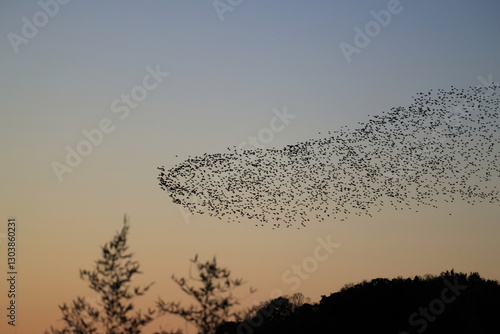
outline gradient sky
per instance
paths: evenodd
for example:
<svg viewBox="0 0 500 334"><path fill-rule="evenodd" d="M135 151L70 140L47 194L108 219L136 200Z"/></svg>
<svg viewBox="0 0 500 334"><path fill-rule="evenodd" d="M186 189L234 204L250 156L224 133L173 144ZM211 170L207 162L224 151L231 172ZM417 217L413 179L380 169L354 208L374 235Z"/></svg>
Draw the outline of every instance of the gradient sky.
<svg viewBox="0 0 500 334"><path fill-rule="evenodd" d="M188 275L189 261L197 252L202 259L217 255L220 262L259 291L243 300L244 305L269 299L274 288L286 294L301 292L315 301L348 283L370 278L438 274L443 270L477 271L486 278L500 279L499 205L468 206L461 203L413 212L398 212L390 208L372 217L355 218L343 223L326 222L298 230L257 228L250 224L230 224L205 216L186 216L158 186L156 166L170 167L192 155L223 152L269 125L275 107L298 116L266 147L279 147L312 138L343 125L351 126L392 107L409 105L416 93L437 88L479 86L479 77L500 79L500 2L494 0L464 1L401 0L399 13L348 63L339 46L342 42L354 44L355 27L363 28L374 19L370 12L387 9L389 1L243 1L220 18L211 1L72 1L59 7L59 11L15 52L8 34L23 36L23 16L31 23L41 8L36 1L0 1L0 138L0 233L5 233L7 218L16 217L19 225L19 292L18 327L8 328L2 311L0 329L2 333L32 334L61 324L58 306L78 296L94 296L79 277L78 269L90 269L102 246L121 226L124 213L129 214L131 224L130 245L145 272L137 282L157 282L138 305L151 305L159 295L168 300L186 300L169 277ZM103 118L109 118L115 128L60 183L52 167L53 161L64 163L67 145L74 148L85 138L81 131L96 129ZM341 246L296 288L282 279L285 272L314 254L317 238L329 236ZM123 121L110 104L142 83L148 67L170 73ZM174 319L162 322L164 328L183 327L185 322ZM0 284L0 309L6 310L5 283ZM2 278L5 273L5 255L1 257ZM5 239L1 239L2 255L6 248Z"/></svg>

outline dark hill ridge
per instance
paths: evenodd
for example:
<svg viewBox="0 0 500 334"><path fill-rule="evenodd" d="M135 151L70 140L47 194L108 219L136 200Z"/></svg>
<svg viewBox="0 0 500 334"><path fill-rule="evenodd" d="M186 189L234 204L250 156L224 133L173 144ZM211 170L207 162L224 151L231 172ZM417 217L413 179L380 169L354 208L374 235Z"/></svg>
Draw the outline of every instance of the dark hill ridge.
<svg viewBox="0 0 500 334"><path fill-rule="evenodd" d="M489 333L500 333L500 286L498 281L482 279L478 273L465 274L452 271L442 272L439 276L427 275L423 277L405 278L400 277L392 279L379 278L355 284L348 284L338 292L322 297L319 303L295 305L286 297L277 298L266 303L243 322L238 323L230 322L219 327L217 334L255 333L253 334L306 333L393 334L424 333L428 334L439 333L468 333L472 334Z"/></svg>

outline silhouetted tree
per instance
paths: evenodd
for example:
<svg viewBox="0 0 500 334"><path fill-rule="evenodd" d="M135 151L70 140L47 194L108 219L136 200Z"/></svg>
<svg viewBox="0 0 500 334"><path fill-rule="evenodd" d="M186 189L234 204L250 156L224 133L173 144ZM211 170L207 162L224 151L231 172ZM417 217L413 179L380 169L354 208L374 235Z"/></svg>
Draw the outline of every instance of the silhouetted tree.
<svg viewBox="0 0 500 334"><path fill-rule="evenodd" d="M190 281L199 282L195 285L190 285L185 278L178 278L173 275L172 278L186 294L195 298L198 305L186 307L181 306L179 302L165 302L160 298L157 305L161 313L166 313L178 315L194 325L204 334L215 334L216 328L225 321L232 318L239 320L240 318L239 313L232 311L233 306L240 304L238 300L232 293L232 290L244 283L242 279L233 279L228 269L219 267L215 257L203 263L198 260L197 254L191 262L195 264L197 272L197 277L192 277L190 272ZM250 288L250 293L255 292Z"/></svg>
<svg viewBox="0 0 500 334"><path fill-rule="evenodd" d="M157 311L150 309L145 313L134 311L134 307L131 301L134 297L141 296L151 287L152 283L142 288L130 286L132 279L136 274L140 274L138 262L131 259L133 254L128 252L127 237L129 226L125 216L122 230L116 234L112 240L101 247L102 257L95 262L95 268L91 270L80 270L80 277L84 280L89 282L89 287L98 294L100 302L98 307L93 306L84 297L78 297L69 305L65 303L59 307L62 313L65 324L64 328L60 329L51 328L51 334L138 334L142 333L141 329L153 320ZM163 330L154 334L170 334ZM182 334L178 330L174 333Z"/></svg>
<svg viewBox="0 0 500 334"><path fill-rule="evenodd" d="M288 301L289 301L292 307L292 312L294 312L298 309L303 305L310 302L310 298L306 297L301 293L294 293L294 294L288 297Z"/></svg>
<svg viewBox="0 0 500 334"><path fill-rule="evenodd" d="M313 305L306 303L296 307L297 301L303 299L299 295L288 297L279 297L263 304L244 321L225 323L218 328L218 334L239 334L243 333L262 334L292 334L317 333L356 334L360 333L385 334L389 333L412 334L422 333L431 334L454 333L469 334L498 333L498 314L500 314L500 284L496 281L482 279L478 273L465 274L452 271L442 272L439 276L427 275L422 277L416 276L412 279L399 277L392 279L378 278L356 284L348 284L338 292L322 297L321 301Z"/></svg>

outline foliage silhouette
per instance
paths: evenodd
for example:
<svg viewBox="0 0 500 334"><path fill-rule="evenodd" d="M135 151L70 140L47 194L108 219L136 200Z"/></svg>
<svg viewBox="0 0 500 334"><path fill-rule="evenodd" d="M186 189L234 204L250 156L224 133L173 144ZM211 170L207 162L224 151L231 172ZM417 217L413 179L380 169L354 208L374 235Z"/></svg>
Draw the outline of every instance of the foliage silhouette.
<svg viewBox="0 0 500 334"><path fill-rule="evenodd" d="M189 280L199 282L195 285L190 285L187 279L183 278L178 278L173 274L172 279L176 282L183 292L195 299L198 305L186 307L181 306L179 302L165 302L160 298L157 303L159 311L163 314L167 313L177 315L183 318L194 325L202 334L215 334L216 328L224 322L232 318L236 319L240 319L240 313L232 311L232 307L239 304L239 300L232 293L233 289L240 286L244 283L242 279L232 279L230 271L226 268L219 267L215 257L211 260L200 262L197 254L191 262L196 266L197 273L197 277L191 277L191 271ZM250 294L255 291L250 287Z"/></svg>
<svg viewBox="0 0 500 334"><path fill-rule="evenodd" d="M134 307L131 301L134 297L142 296L151 286L153 282L142 288L137 286L133 287L131 283L132 279L136 274L140 274L138 262L131 259L133 254L128 252L127 239L129 225L125 216L122 230L116 234L112 240L101 247L101 258L95 262L95 268L91 270L80 270L80 277L84 280L89 282L89 287L98 294L100 302L98 306L94 306L83 297L78 297L69 305L65 303L59 307L62 313L65 326L61 329L51 328L50 333L55 334L142 334L142 328L155 319L157 312L150 308L144 314L140 311L134 311ZM181 334L181 332L167 332L162 330L154 334Z"/></svg>
<svg viewBox="0 0 500 334"><path fill-rule="evenodd" d="M482 279L478 273L465 274L452 271L442 272L439 276L427 275L423 277L386 279L380 278L355 284L348 284L338 292L322 297L319 303L311 304L307 303L294 308L290 297L280 297L263 304L261 308L243 321L223 323L217 330L216 334L282 334L324 333L347 334L367 333L378 334L405 334L424 333L428 334L457 333L477 334L498 332L498 315L500 311L500 284L496 281Z"/></svg>
<svg viewBox="0 0 500 334"><path fill-rule="evenodd" d="M231 322L225 323L217 328L216 334L241 333L252 333L254 329L261 326L266 323L271 323L278 328L283 325L283 323L307 302L311 302L309 298L305 298L302 293L296 293L290 296L283 296L263 302L251 308L244 318L244 321L239 323Z"/></svg>

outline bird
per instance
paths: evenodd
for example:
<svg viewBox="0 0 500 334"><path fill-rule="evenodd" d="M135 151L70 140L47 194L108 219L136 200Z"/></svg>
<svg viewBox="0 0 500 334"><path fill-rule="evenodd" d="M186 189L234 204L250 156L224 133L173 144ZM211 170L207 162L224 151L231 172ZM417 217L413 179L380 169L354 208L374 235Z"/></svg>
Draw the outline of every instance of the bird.
<svg viewBox="0 0 500 334"><path fill-rule="evenodd" d="M269 226L273 228L304 228L313 221L321 222L336 219L343 221L363 214L370 216L386 207L392 207L396 210L417 210L422 206L438 207L441 202L451 203L460 200L472 205L480 202L499 203L499 191L495 184L500 176L499 86L493 83L489 86L441 89L418 93L408 105L395 107L372 116L354 128L342 127L338 130L328 132L328 136L304 141L278 148L259 148L207 154L191 157L169 168L159 167L159 186L168 193L173 202L184 207L194 214L207 214L234 224L246 220L256 221L255 226Z"/></svg>

